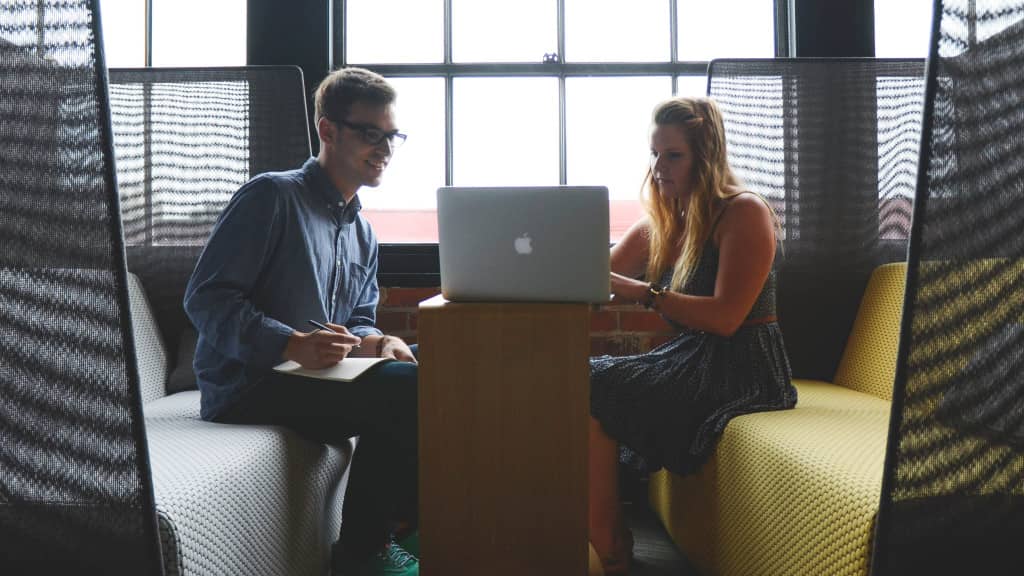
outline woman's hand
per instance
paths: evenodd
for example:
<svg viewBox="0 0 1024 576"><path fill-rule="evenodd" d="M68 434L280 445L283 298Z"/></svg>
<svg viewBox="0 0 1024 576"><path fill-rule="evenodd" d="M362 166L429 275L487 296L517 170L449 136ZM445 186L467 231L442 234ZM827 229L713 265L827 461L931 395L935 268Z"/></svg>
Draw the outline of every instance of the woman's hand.
<svg viewBox="0 0 1024 576"><path fill-rule="evenodd" d="M649 296L649 285L644 282L615 273L611 273L611 291L613 295L613 302L622 303L622 302L631 303L646 304Z"/></svg>

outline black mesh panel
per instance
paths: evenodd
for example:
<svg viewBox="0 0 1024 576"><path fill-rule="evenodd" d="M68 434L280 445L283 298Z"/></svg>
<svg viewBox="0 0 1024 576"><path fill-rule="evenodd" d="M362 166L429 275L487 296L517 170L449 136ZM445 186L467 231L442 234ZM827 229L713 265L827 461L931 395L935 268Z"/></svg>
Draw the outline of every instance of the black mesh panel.
<svg viewBox="0 0 1024 576"><path fill-rule="evenodd" d="M161 574L161 567L135 357L130 325L124 255L115 189L106 83L101 52L97 49L98 17L96 2L64 0L0 3L0 572L7 574Z"/></svg>
<svg viewBox="0 0 1024 576"><path fill-rule="evenodd" d="M936 1L919 179L914 214L906 299L883 491L873 564L875 574L1020 574L1024 558L1020 545L1024 527L1024 237L1024 54L1024 1Z"/></svg>
<svg viewBox="0 0 1024 576"><path fill-rule="evenodd" d="M709 94L719 103L724 115L730 162L747 187L762 194L774 204L782 220L782 251L776 256L779 273L778 310L795 377L832 380L871 270L883 263L905 259L916 173L924 87L924 60L831 59L714 60L709 67Z"/></svg>
<svg viewBox="0 0 1024 576"><path fill-rule="evenodd" d="M111 69L110 91L119 184L129 269L142 278L171 359L176 357L182 329L189 324L181 305L186 283L217 218L233 193L253 176L263 172L298 168L311 154L302 71L296 67L258 66L254 67Z"/></svg>

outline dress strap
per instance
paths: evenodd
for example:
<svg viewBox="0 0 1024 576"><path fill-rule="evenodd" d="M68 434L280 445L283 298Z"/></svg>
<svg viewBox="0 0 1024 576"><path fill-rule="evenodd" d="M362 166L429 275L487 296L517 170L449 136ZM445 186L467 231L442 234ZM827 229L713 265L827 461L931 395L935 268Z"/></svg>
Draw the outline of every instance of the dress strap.
<svg viewBox="0 0 1024 576"><path fill-rule="evenodd" d="M719 222L726 211L729 204L732 200L741 195L749 193L753 193L748 191L743 191L728 197L724 199L724 204L721 209L716 216L714 221L710 230L709 237L713 235L716 229Z"/></svg>

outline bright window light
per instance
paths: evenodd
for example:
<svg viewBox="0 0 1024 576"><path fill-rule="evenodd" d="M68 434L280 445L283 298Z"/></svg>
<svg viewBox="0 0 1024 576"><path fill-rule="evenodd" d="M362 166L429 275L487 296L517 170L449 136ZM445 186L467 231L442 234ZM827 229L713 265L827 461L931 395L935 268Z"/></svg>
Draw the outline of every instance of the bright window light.
<svg viewBox="0 0 1024 576"><path fill-rule="evenodd" d="M154 66L168 67L181 66L238 66L246 64L246 25L247 0L153 0L152 31L152 57ZM135 0L141 4L143 0Z"/></svg>
<svg viewBox="0 0 1024 576"><path fill-rule="evenodd" d="M655 104L673 95L704 96L707 90L706 65L711 59L725 57L772 57L775 53L775 7L787 0L635 0L628 3L608 0L450 0L448 12L442 0L337 0L345 27L336 31L335 42L344 42L342 65L360 65L385 74L399 90L399 126L410 133L408 143L396 153L380 188L361 193L365 212L383 242L436 242L436 187L443 185L606 185L610 191L613 242L641 213L640 195L647 166L649 120ZM673 30L679 37L673 47Z"/></svg>
<svg viewBox="0 0 1024 576"><path fill-rule="evenodd" d="M108 67L141 67L145 65L145 2L138 0L101 0L100 5L104 50Z"/></svg>
<svg viewBox="0 0 1024 576"><path fill-rule="evenodd" d="M581 77L566 79L567 142L567 183L577 185L601 185L609 188L611 237L619 238L642 213L639 201L649 163L651 112L659 102L671 97L671 77L605 77L591 78Z"/></svg>
<svg viewBox="0 0 1024 576"><path fill-rule="evenodd" d="M453 62L542 62L545 54L557 52L556 3L550 0L495 0L484 2L477 0L452 0L452 42Z"/></svg>
<svg viewBox="0 0 1024 576"><path fill-rule="evenodd" d="M558 116L558 84L556 78L457 78L454 84L453 102L457 110L454 119L454 140L453 144L454 184L463 186L516 185L549 185L559 183Z"/></svg>
<svg viewBox="0 0 1024 576"><path fill-rule="evenodd" d="M350 64L367 63L415 63L442 62L444 54L443 22L443 3L439 0L347 0L345 17L347 33L344 38L346 45L346 59ZM400 14L402 19L382 18L381 14Z"/></svg>
<svg viewBox="0 0 1024 576"><path fill-rule="evenodd" d="M671 77L583 77L566 79L567 140L567 184L602 185L609 187L610 198L618 200L636 200L649 164L649 136L652 111L657 104L671 96Z"/></svg>
<svg viewBox="0 0 1024 576"><path fill-rule="evenodd" d="M437 241L436 222L436 189L445 184L445 125L443 112L445 103L445 87L443 78L390 78L390 82L398 93L396 119L399 129L408 136L404 145L395 152L378 188L362 188L359 194L364 216L370 220L378 237L387 242L433 242Z"/></svg>
<svg viewBox="0 0 1024 576"><path fill-rule="evenodd" d="M677 81L677 95L691 97L703 97L707 95L707 85L708 81L706 76L680 76Z"/></svg>
<svg viewBox="0 0 1024 576"><path fill-rule="evenodd" d="M874 5L875 31L875 56L882 58L923 58L928 56L931 25L932 21L932 0L875 0Z"/></svg>
<svg viewBox="0 0 1024 576"><path fill-rule="evenodd" d="M621 62L668 61L670 57L670 28L664 24L669 21L669 4L663 0L633 0L627 3L616 0L566 0L565 6L566 34L566 60L576 62Z"/></svg>
<svg viewBox="0 0 1024 576"><path fill-rule="evenodd" d="M767 0L676 0L679 23L678 44L678 58L683 61L704 61L716 58L736 57L755 58L772 58L775 54L774 1Z"/></svg>

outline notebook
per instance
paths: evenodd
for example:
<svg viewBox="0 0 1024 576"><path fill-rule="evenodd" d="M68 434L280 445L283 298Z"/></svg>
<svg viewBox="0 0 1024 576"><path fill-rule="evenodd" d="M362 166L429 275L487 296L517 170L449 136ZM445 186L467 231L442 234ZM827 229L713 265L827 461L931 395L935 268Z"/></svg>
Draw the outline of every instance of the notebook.
<svg viewBox="0 0 1024 576"><path fill-rule="evenodd" d="M441 187L437 193L440 270L442 294L448 301L493 301L608 302L610 294L609 267L609 204L607 188L590 186L543 186L539 187Z"/></svg>
<svg viewBox="0 0 1024 576"><path fill-rule="evenodd" d="M348 382L353 381L375 365L393 360L389 358L365 357L349 357L325 369L313 369L305 368L293 361L287 361L275 366L274 370L283 373L321 379Z"/></svg>

